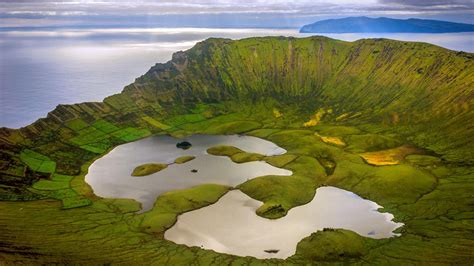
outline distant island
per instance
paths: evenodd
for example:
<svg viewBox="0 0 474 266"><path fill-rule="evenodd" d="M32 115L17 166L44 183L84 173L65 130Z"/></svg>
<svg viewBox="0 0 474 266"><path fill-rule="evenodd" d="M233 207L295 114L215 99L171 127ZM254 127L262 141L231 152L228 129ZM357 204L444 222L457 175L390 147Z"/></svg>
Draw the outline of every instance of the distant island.
<svg viewBox="0 0 474 266"><path fill-rule="evenodd" d="M397 19L382 17L377 18L361 17L348 17L346 18L322 20L311 24L305 25L300 29L300 33L443 33L466 32L474 32L474 24L457 23L444 21L420 19L413 18L407 19Z"/></svg>

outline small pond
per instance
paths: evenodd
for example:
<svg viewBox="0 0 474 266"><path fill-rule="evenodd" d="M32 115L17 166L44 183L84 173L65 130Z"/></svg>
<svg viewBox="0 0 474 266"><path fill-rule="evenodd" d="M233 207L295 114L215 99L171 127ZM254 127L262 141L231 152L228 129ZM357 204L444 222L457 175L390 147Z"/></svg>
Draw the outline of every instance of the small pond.
<svg viewBox="0 0 474 266"><path fill-rule="evenodd" d="M253 136L227 135L194 135L185 139L191 143L192 147L186 150L177 148L175 144L184 140L166 136L155 136L118 146L107 154L97 160L90 166L89 171L85 178L86 182L93 188L95 194L102 197L115 198L127 198L134 199L142 203L143 211L149 210L159 195L168 191L188 188L198 185L211 183L234 186L256 177L266 175L292 175L291 171L272 166L262 161L251 162L240 164L234 163L228 157L210 155L205 151L211 147L218 145L231 145L248 152L253 152L268 155L278 155L287 152L271 142ZM188 155L197 157L193 160L182 164L173 164L161 171L147 176L135 177L130 175L134 168L145 163L172 163L176 158ZM198 172L191 172L194 168Z"/></svg>
<svg viewBox="0 0 474 266"><path fill-rule="evenodd" d="M239 190L233 190L224 195L218 202L206 207L185 213L179 216L176 224L165 232L165 238L176 243L191 246L196 246L222 253L226 253L241 256L252 256L258 258L286 258L294 254L296 250L297 243L314 232L326 228L339 228L351 230L363 236L374 238L385 238L394 236L393 230L404 224L392 222L393 215L376 211L380 206L373 202L362 198L351 192L333 187L322 187L317 189L315 196L310 203L291 209L285 217L274 220L267 219L256 215L255 211L263 203L249 197Z"/></svg>

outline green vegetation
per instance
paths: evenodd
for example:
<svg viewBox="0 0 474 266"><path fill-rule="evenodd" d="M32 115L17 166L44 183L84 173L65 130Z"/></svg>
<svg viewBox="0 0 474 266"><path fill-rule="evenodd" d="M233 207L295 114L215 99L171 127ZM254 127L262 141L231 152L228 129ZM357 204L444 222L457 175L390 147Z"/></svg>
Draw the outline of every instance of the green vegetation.
<svg viewBox="0 0 474 266"><path fill-rule="evenodd" d="M377 151L373 152L366 152L359 155L368 163L374 165L394 165L398 164L405 159L406 156L418 156L420 155L408 155L410 154L419 153L423 152L421 150L411 146L405 145L390 149ZM438 159L440 158L432 157ZM418 157L411 157L416 158Z"/></svg>
<svg viewBox="0 0 474 266"><path fill-rule="evenodd" d="M316 261L335 262L339 261L348 263L349 262L354 263L363 256L368 254L370 246L374 245L376 241L372 239L363 237L351 231L339 229L338 230L330 229L325 229L325 230L314 233L310 236L305 238L298 244L296 254L292 257L296 259Z"/></svg>
<svg viewBox="0 0 474 266"><path fill-rule="evenodd" d="M215 146L208 149L207 152L212 155L221 156L226 156L230 157L231 160L236 163L242 163L254 161L258 161L262 160L267 157L263 155L256 153L250 153L240 150L240 149L233 146L219 145L220 146Z"/></svg>
<svg viewBox="0 0 474 266"><path fill-rule="evenodd" d="M374 134L365 134L361 135L351 135L345 138L348 143L348 149L353 152L366 152L382 150L387 149L394 148L401 145L400 141L390 137Z"/></svg>
<svg viewBox="0 0 474 266"><path fill-rule="evenodd" d="M219 145L220 146L215 146L208 149L207 148L207 153L218 156L226 156L230 157L236 154L244 152L241 150L233 146Z"/></svg>
<svg viewBox="0 0 474 266"><path fill-rule="evenodd" d="M252 179L238 186L241 191L253 198L265 202L257 211L257 214L263 217L273 219L279 218L286 215L287 211L293 207L305 204L312 200L314 196L316 187L321 186L326 178L325 170L314 157L302 156L286 164L284 167L293 171L293 175L289 177L285 176L263 176Z"/></svg>
<svg viewBox="0 0 474 266"><path fill-rule="evenodd" d="M174 163L181 164L183 164L196 158L194 157L196 156L181 156L183 157L179 157L175 159Z"/></svg>
<svg viewBox="0 0 474 266"><path fill-rule="evenodd" d="M21 161L34 171L46 173L52 173L54 172L57 164L48 157L36 152L32 150L26 149L21 152L20 157Z"/></svg>
<svg viewBox="0 0 474 266"><path fill-rule="evenodd" d="M78 193L72 188L71 183L74 177L70 176L57 174L53 174L50 180L41 180L33 184L29 191L31 191L48 198L56 199L62 201L62 209L69 209L87 206L92 203L90 199L86 198Z"/></svg>
<svg viewBox="0 0 474 266"><path fill-rule="evenodd" d="M268 163L276 167L282 168L283 167L297 158L299 156L288 154L282 154L284 155L268 156L263 159Z"/></svg>
<svg viewBox="0 0 474 266"><path fill-rule="evenodd" d="M218 126L211 129L207 129L205 133L212 134L217 134L242 133L256 129L261 127L262 126L258 123L253 121L237 121L233 122L229 122Z"/></svg>
<svg viewBox="0 0 474 266"><path fill-rule="evenodd" d="M255 161L259 161L265 158L265 156L257 153L253 153L241 152L242 153L238 153L231 156L231 160L236 163L242 163Z"/></svg>
<svg viewBox="0 0 474 266"><path fill-rule="evenodd" d="M434 165L439 163L441 162L440 158L432 156L426 155L409 155L405 157L405 160L415 165L424 166Z"/></svg>
<svg viewBox="0 0 474 266"><path fill-rule="evenodd" d="M168 167L168 165L166 164L148 163L136 167L131 174L133 176L145 176L150 175L154 173L158 172Z"/></svg>
<svg viewBox="0 0 474 266"><path fill-rule="evenodd" d="M220 185L209 184L207 185L201 185L188 189L164 193L158 197L152 210L140 215L136 219L140 220L140 227L146 232L155 234L158 233L162 233L176 222L177 217L180 213L204 207L215 202L228 191L232 188Z"/></svg>
<svg viewBox="0 0 474 266"><path fill-rule="evenodd" d="M288 210L292 207L305 204L312 200L314 196L316 186L311 180L303 176L298 176L294 175L290 178L283 176L264 176L252 179L238 186L241 191L253 198L265 202L262 206L257 209L257 214L266 218L275 219L285 216Z"/></svg>
<svg viewBox="0 0 474 266"><path fill-rule="evenodd" d="M474 220L473 211L474 119L472 89L474 85L474 57L472 53L455 52L428 44L377 39L365 39L351 43L315 36L301 39L279 37L253 38L237 41L226 39L209 39L184 52L175 54L171 62L154 66L121 93L108 97L103 102L60 105L45 118L21 129L0 128L0 229L0 256L2 261L29 264L101 264L120 263L181 265L186 264L310 264L327 262L388 265L401 264L450 264L471 265L474 260L472 224ZM299 243L296 255L284 261L243 258L174 244L163 239L163 231L173 224L178 214L213 203L231 188L215 185L206 185L182 191L169 192L158 198L152 211L137 214L140 204L132 200L103 199L94 195L84 178L89 165L113 147L154 134L181 136L200 134L231 134L242 133L267 139L287 150L285 155L263 157L230 147L215 147L208 153L228 156L238 162L260 160L293 171L292 176L263 176L248 181L238 186L244 193L263 202L257 213L266 218L278 218L294 207L311 201L318 186L329 185L349 190L380 205L405 225L399 229L401 236L382 240L367 239L343 230L316 232ZM359 154L368 152L397 161L397 165L373 166L363 160ZM407 143L428 152L423 155L386 152ZM336 145L335 138L346 145ZM320 136L334 138L323 140Z"/></svg>

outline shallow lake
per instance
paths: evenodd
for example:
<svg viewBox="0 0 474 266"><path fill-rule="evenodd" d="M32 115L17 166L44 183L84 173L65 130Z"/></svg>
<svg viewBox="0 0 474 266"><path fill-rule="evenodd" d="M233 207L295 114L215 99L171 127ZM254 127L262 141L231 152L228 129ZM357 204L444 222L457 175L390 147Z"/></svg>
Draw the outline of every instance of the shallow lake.
<svg viewBox="0 0 474 266"><path fill-rule="evenodd" d="M254 152L266 155L277 155L287 152L271 142L253 136L225 135L220 136L210 135L194 135L185 139L193 144L190 149L185 150L177 148L176 144L182 140L168 136L155 136L118 146L91 165L85 179L88 184L93 188L95 194L102 197L117 198L127 198L134 199L142 203L142 212L150 209L158 196L167 191L189 188L197 185L210 183L235 186L255 177L266 175L292 175L291 171L275 167L261 161L238 164L231 161L229 157L209 155L206 150L211 147L218 145L230 145L249 152ZM172 163L177 158L186 155L197 156L194 160L181 164L173 164L161 171L147 176L135 177L130 175L134 168L145 163ZM190 171L194 169L198 170L196 174Z"/></svg>
<svg viewBox="0 0 474 266"><path fill-rule="evenodd" d="M294 254L298 242L312 233L323 228L339 228L351 230L363 236L374 238L385 238L394 236L393 230L404 224L392 222L393 215L376 211L380 206L373 202L362 198L351 192L333 187L322 187L317 189L314 199L308 204L291 209L285 217L274 220L263 218L256 215L255 211L263 203L249 197L239 190L232 190L225 195L216 203L206 207L185 213L179 216L176 224L165 232L165 238L176 243L191 246L196 246L206 249L211 249L217 252L245 256L251 256L259 258L286 258ZM279 251L276 253L265 252L270 250Z"/></svg>

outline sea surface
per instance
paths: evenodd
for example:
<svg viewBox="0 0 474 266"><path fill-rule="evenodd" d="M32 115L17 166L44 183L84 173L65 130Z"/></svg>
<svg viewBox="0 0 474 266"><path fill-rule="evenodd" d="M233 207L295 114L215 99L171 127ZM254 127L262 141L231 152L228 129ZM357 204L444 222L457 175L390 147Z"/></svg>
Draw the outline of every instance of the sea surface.
<svg viewBox="0 0 474 266"><path fill-rule="evenodd" d="M46 115L59 104L67 104L91 101L101 101L104 97L120 92L124 86L131 83L156 63L169 61L173 52L188 49L198 42L210 37L220 37L237 39L255 36L287 36L304 37L312 34L300 34L297 29L228 29L206 28L147 28L89 29L68 29L0 30L0 127L18 128L29 124ZM470 33L455 33L453 34L324 34L329 37L349 41L365 38L387 38L410 41L420 41L436 44L454 50L474 52L474 35Z"/></svg>

